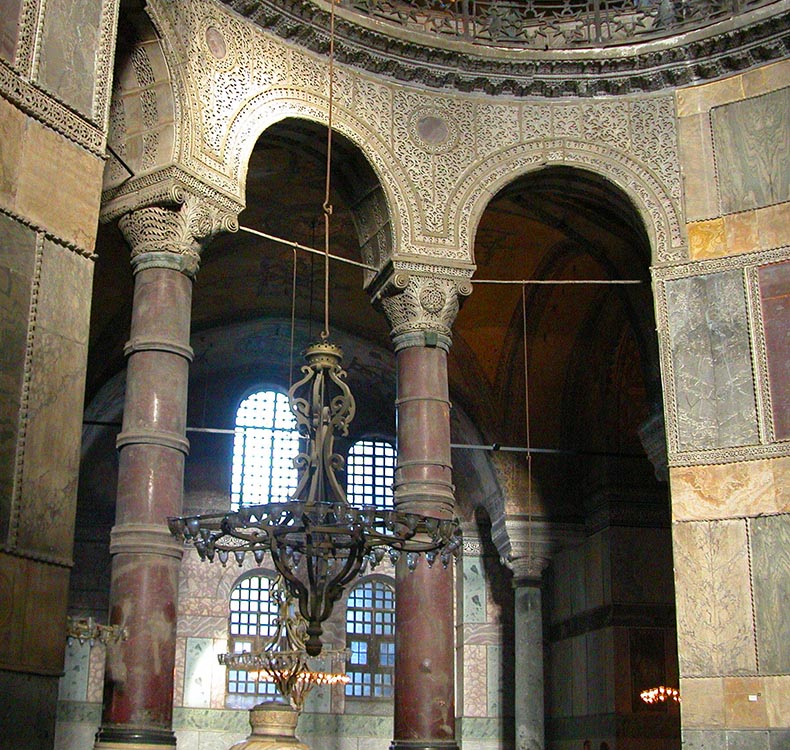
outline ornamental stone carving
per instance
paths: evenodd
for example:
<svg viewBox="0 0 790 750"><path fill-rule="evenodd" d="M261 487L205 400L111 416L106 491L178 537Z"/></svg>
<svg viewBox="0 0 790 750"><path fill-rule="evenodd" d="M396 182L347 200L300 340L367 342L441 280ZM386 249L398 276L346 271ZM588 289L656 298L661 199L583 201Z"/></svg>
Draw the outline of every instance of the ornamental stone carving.
<svg viewBox="0 0 790 750"><path fill-rule="evenodd" d="M136 272L146 267L165 267L177 270L191 277L195 276L199 266L201 249L220 231L236 231L238 227L236 214L223 213L217 208L193 195L176 191L173 197L176 206L172 207L156 205L144 207L123 215L119 220L119 226L131 249L131 262Z"/></svg>
<svg viewBox="0 0 790 750"><path fill-rule="evenodd" d="M460 299L470 294L472 290L468 277L458 274L457 269L424 266L418 269L395 268L373 294L373 302L382 308L392 326L391 337L405 346L411 334L421 338L421 342L449 347L451 328L459 309ZM436 341L429 342L430 335L436 336Z"/></svg>

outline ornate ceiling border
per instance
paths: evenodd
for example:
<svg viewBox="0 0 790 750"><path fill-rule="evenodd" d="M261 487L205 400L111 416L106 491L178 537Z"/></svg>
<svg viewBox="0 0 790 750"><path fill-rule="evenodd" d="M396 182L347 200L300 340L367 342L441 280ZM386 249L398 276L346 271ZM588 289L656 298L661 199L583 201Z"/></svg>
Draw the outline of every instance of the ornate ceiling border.
<svg viewBox="0 0 790 750"><path fill-rule="evenodd" d="M766 6L713 26L679 35L669 45L666 40L605 49L538 52L516 50L505 56L488 55L482 46L458 43L452 47L428 44L426 34L418 41L384 33L384 23L372 28L350 21L350 13L337 18L335 54L339 61L373 73L424 86L495 95L555 97L587 97L659 91L714 79L787 56L790 46L790 2L782 0L774 5ZM328 12L309 0L220 0L227 6L283 39L324 55L328 47Z"/></svg>

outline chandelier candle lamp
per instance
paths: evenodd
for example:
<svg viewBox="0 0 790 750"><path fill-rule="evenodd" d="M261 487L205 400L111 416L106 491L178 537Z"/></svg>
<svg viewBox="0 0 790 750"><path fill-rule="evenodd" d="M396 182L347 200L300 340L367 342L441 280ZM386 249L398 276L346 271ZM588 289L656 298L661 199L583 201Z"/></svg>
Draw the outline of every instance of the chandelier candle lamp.
<svg viewBox="0 0 790 750"><path fill-rule="evenodd" d="M248 552L260 565L268 551L289 592L298 600L300 612L307 622L305 650L310 657L321 654L322 623L330 616L334 603L342 596L344 589L369 566L374 569L387 555L394 564L404 554L407 569L414 570L422 557L429 567L438 561L446 567L459 553L462 543L459 521L379 507L350 505L336 473L344 467L343 457L333 451L335 435L346 435L355 411L355 401L345 380L341 348L325 340L307 347L301 378L289 389L289 403L306 448L293 459L300 475L297 486L290 500L243 507L228 513L169 518L169 528L174 535L195 546L201 559L225 564L231 559L242 565Z"/></svg>

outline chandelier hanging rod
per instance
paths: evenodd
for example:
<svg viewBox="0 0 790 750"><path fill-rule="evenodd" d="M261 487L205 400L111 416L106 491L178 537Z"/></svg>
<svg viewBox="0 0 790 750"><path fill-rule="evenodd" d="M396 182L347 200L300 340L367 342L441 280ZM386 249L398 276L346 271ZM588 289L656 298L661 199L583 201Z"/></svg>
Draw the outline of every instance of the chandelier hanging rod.
<svg viewBox="0 0 790 750"><path fill-rule="evenodd" d="M288 246L292 248L324 257L326 256L326 251L303 245L297 242L278 237L246 226L240 225L239 230ZM330 253L328 258L337 261L362 268L369 271L378 272L377 268L368 264L350 259Z"/></svg>

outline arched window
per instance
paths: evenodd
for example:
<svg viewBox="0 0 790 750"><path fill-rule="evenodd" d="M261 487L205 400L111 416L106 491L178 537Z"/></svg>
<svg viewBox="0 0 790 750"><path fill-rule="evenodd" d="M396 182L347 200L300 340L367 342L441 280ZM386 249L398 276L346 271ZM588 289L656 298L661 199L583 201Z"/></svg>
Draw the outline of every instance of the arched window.
<svg viewBox="0 0 790 750"><path fill-rule="evenodd" d="M348 598L346 620L347 648L349 653L346 672L350 679L345 688L346 696L362 698L390 698L393 694L393 675L395 659L395 595L393 586L378 578L364 581L351 590Z"/></svg>
<svg viewBox="0 0 790 750"><path fill-rule="evenodd" d="M347 464L347 498L351 505L376 505L386 507L393 507L393 488L396 457L396 450L390 442L376 440L360 440L352 445L348 453Z"/></svg>
<svg viewBox="0 0 790 750"><path fill-rule="evenodd" d="M265 642L275 633L275 622L279 614L277 602L269 594L274 579L264 575L254 575L243 578L232 590L230 598L229 631L229 651L233 653L256 653L264 650ZM273 682L256 679L255 673L228 668L227 673L227 693L238 695L277 695L277 691Z"/></svg>
<svg viewBox="0 0 790 750"><path fill-rule="evenodd" d="M287 396L277 391L260 391L247 396L239 405L236 415L231 491L231 508L286 500L297 487L297 471L292 462L299 449L299 437L295 418L291 412Z"/></svg>

